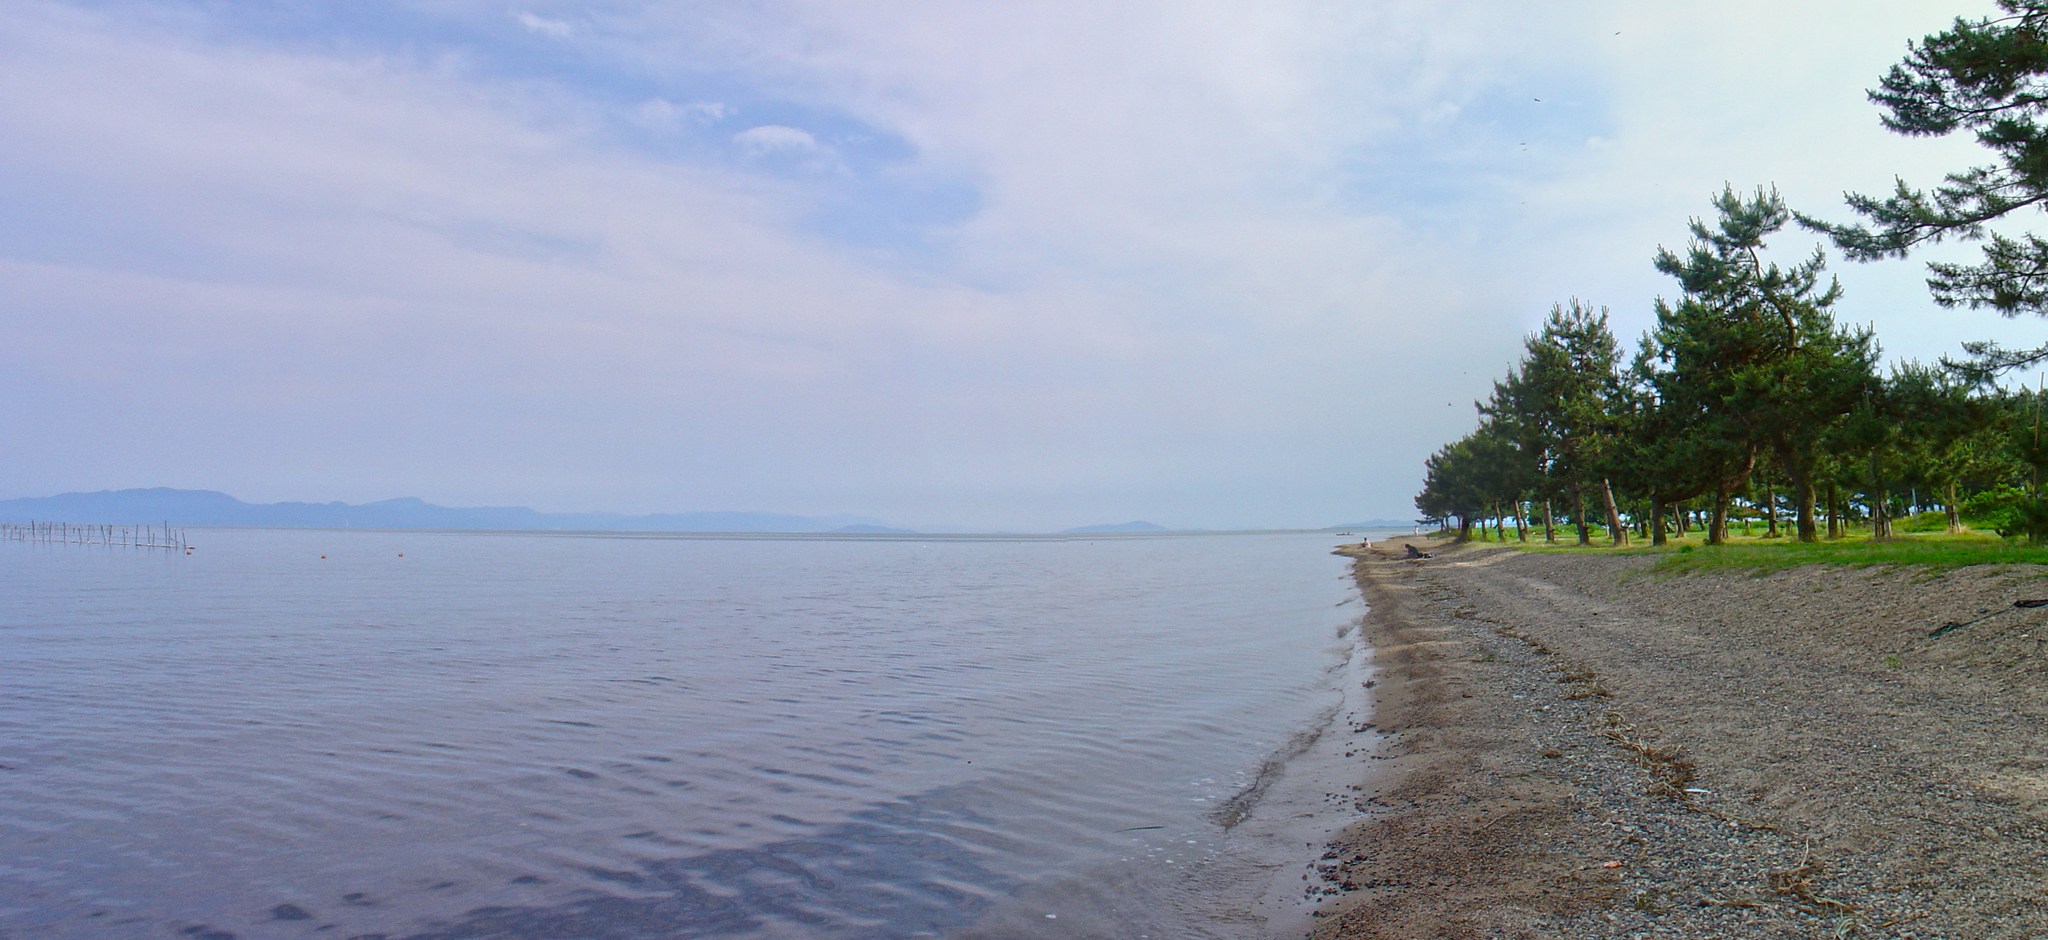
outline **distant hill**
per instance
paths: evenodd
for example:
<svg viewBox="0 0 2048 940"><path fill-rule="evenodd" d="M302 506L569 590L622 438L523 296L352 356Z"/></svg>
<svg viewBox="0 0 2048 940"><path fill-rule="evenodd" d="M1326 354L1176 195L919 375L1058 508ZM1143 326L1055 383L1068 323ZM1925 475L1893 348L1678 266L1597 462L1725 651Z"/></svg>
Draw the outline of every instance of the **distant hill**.
<svg viewBox="0 0 2048 940"><path fill-rule="evenodd" d="M1376 519L1362 522L1347 523L1328 526L1329 529L1370 529L1411 528L1417 524L1412 520L1384 519Z"/></svg>
<svg viewBox="0 0 2048 940"><path fill-rule="evenodd" d="M1174 531L1163 526L1144 521L1133 521L1124 523L1087 526L1063 530L1062 534L1125 533Z"/></svg>
<svg viewBox="0 0 2048 940"><path fill-rule="evenodd" d="M215 491L154 488L78 493L0 501L0 522L44 521L84 524L169 524L191 526L232 526L500 530L744 532L830 532L865 526L895 533L882 520L859 516L810 517L759 512L708 512L638 515L611 513L548 513L522 507L442 507L409 497L353 505L340 502L251 504Z"/></svg>
<svg viewBox="0 0 2048 940"><path fill-rule="evenodd" d="M889 527L880 525L864 524L854 524L845 526L832 530L835 533L860 534L917 534L917 530Z"/></svg>

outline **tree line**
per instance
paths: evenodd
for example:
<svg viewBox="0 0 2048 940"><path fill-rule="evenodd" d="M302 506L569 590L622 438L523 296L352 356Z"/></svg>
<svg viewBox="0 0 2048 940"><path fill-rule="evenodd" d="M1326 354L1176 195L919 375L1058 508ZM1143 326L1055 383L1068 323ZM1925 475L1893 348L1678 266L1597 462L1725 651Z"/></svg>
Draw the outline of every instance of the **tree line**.
<svg viewBox="0 0 2048 940"><path fill-rule="evenodd" d="M1556 306L1479 409L1480 427L1430 456L1416 505L1427 521L1455 523L1462 538L1490 520L1497 534L1554 539L1561 523L1589 544L1596 526L1617 545L1637 536L1657 544L1698 524L1711 544L1725 542L1732 517L1760 519L1768 533L1810 542L1866 522L1878 539L1890 537L1899 514L1939 508L1950 531L1961 531L1966 515L2008 535L2048 541L2048 499L2044 499L2043 392L2009 382L2014 370L2048 361L2048 347L2013 351L1988 342L1966 343L1959 358L1880 369L1875 335L1837 321L1842 289L1827 273L1825 248L1785 264L1768 258L1768 242L1793 222L1825 236L1852 261L1906 256L1917 247L1953 238L1985 242L1981 264L1930 263L1929 288L1939 306L1992 309L2006 316L2048 315L2048 240L1988 230L1987 224L2024 208L2048 206L2048 0L1999 0L2004 15L1956 24L1915 44L1870 94L1890 130L1918 137L1970 131L1997 159L1950 175L1930 191L1899 183L1889 197L1847 196L1862 222L1841 224L1790 211L1774 188L1719 193L1710 218L1694 218L1684 250L1658 249L1652 263L1678 283L1676 301L1655 301L1655 325L1627 355L1609 328L1608 311L1573 300Z"/></svg>

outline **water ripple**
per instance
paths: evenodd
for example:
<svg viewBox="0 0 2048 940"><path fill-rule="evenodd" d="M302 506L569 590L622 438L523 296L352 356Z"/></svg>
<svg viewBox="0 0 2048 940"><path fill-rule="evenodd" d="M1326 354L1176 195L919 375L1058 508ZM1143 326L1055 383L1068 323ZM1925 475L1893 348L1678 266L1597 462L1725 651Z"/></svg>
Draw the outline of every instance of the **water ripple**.
<svg viewBox="0 0 2048 940"><path fill-rule="evenodd" d="M0 590L0 937L161 937L608 938L750 936L841 938L943 936L962 931L993 906L1090 866L1168 864L1134 849L1145 837L1213 831L1206 814L1253 779L1267 756L1331 704L1333 642L1355 611L1334 611L1349 593L1325 537L1253 536L1084 542L677 541L298 531L215 531L191 558L8 545Z"/></svg>

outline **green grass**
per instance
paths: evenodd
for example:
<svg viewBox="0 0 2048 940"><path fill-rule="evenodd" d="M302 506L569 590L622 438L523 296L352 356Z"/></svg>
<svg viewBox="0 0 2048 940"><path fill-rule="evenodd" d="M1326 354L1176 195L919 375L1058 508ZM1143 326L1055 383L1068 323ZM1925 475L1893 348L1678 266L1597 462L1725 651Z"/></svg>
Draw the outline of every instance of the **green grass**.
<svg viewBox="0 0 2048 940"><path fill-rule="evenodd" d="M1977 533L1951 535L1944 533L1904 535L1887 542L1872 542L1866 533L1856 533L1837 540L1801 544L1791 539L1731 536L1727 545L1709 547L1699 535L1684 539L1671 538L1663 547L1653 547L1636 540L1624 548L1608 548L1602 541L1585 548L1562 539L1556 546L1531 541L1524 550L1547 552L1591 552L1661 556L1651 571L1662 575L1704 572L1745 572L1759 574L1814 564L1860 567L1919 568L1935 573L1976 565L2048 565L2048 548Z"/></svg>

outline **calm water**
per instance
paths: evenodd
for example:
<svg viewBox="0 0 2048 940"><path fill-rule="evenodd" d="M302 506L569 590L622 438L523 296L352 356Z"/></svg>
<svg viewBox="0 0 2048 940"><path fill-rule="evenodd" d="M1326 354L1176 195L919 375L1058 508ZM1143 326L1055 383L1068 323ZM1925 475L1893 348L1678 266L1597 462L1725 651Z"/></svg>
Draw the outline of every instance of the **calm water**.
<svg viewBox="0 0 2048 940"><path fill-rule="evenodd" d="M0 542L0 937L640 938L645 937L1263 936L1254 907L1277 873L1299 887L1309 841L1277 824L1226 827L1244 808L1228 802L1345 707L1358 606L1331 534L973 541L627 538L324 531L193 530L194 554Z"/></svg>

